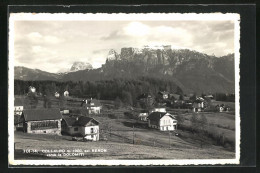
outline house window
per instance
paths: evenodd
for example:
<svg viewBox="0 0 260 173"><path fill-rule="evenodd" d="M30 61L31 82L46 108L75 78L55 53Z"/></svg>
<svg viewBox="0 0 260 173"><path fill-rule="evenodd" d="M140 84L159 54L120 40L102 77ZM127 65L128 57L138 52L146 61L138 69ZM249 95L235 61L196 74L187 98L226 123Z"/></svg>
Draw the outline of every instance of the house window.
<svg viewBox="0 0 260 173"><path fill-rule="evenodd" d="M94 133L94 128L91 128L91 133Z"/></svg>
<svg viewBox="0 0 260 173"><path fill-rule="evenodd" d="M91 138L94 138L94 135L91 135Z"/></svg>
<svg viewBox="0 0 260 173"><path fill-rule="evenodd" d="M76 127L75 126L74 131L78 131L78 127Z"/></svg>

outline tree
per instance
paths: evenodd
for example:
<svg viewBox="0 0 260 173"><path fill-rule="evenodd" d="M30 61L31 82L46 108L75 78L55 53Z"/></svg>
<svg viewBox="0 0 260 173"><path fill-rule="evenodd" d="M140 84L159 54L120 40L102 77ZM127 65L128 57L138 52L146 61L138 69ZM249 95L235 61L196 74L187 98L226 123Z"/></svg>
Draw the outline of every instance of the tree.
<svg viewBox="0 0 260 173"><path fill-rule="evenodd" d="M131 93L126 91L123 91L122 94L122 98L124 103L131 105L133 105L133 102Z"/></svg>
<svg viewBox="0 0 260 173"><path fill-rule="evenodd" d="M28 108L36 108L38 104L38 99L34 93L29 92L25 102L26 103Z"/></svg>
<svg viewBox="0 0 260 173"><path fill-rule="evenodd" d="M183 123L185 119L183 116L179 115L176 116L176 117L178 124L183 124Z"/></svg>
<svg viewBox="0 0 260 173"><path fill-rule="evenodd" d="M118 108L122 107L122 101L118 98L120 97L117 97L114 102L115 109L116 108Z"/></svg>
<svg viewBox="0 0 260 173"><path fill-rule="evenodd" d="M43 104L44 108L51 108L52 104L51 100L49 96L44 96L44 106Z"/></svg>

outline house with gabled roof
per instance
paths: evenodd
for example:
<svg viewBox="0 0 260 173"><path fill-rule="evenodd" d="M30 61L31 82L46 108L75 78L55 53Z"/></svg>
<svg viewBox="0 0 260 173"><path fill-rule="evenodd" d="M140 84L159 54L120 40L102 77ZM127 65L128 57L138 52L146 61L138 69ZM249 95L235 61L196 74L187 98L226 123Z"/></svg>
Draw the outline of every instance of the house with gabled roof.
<svg viewBox="0 0 260 173"><path fill-rule="evenodd" d="M62 121L62 126L61 124L62 130L62 132L74 136L81 136L86 140L94 141L98 141L99 139L99 122L96 120L92 118L84 116L74 117L67 116L63 116Z"/></svg>
<svg viewBox="0 0 260 173"><path fill-rule="evenodd" d="M61 123L62 117L59 109L26 109L28 110L23 110L19 123L23 123L23 128L24 132L29 133L48 134L61 134Z"/></svg>
<svg viewBox="0 0 260 173"><path fill-rule="evenodd" d="M148 126L151 128L159 129L161 131L172 131L177 129L177 121L175 117L169 113L163 112L152 112L148 117Z"/></svg>
<svg viewBox="0 0 260 173"><path fill-rule="evenodd" d="M159 91L158 94L160 98L164 99L168 99L169 95L169 93L165 91Z"/></svg>
<svg viewBox="0 0 260 173"><path fill-rule="evenodd" d="M102 107L101 103L98 101L100 100L92 99L93 98L84 100L83 101L81 105L83 107L87 109L87 113L90 114L100 114Z"/></svg>

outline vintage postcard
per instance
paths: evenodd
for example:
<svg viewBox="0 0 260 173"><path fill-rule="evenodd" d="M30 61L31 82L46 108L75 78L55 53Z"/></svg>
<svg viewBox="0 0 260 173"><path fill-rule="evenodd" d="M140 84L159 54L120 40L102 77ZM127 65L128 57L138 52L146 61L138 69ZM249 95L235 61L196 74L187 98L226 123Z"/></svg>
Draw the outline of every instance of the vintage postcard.
<svg viewBox="0 0 260 173"><path fill-rule="evenodd" d="M110 14L102 13L67 13L10 13L9 20L9 97L8 118L9 166L25 165L29 166L42 165L50 166L69 165L101 165L105 166L116 165L209 165L240 164L240 126L239 81L240 15L231 13L184 13L114 13Z"/></svg>

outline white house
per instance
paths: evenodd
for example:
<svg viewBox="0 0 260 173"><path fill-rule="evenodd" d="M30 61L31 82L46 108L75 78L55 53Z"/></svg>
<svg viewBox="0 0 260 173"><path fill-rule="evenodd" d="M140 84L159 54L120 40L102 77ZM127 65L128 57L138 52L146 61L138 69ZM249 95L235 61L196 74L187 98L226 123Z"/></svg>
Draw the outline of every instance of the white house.
<svg viewBox="0 0 260 173"><path fill-rule="evenodd" d="M161 97L163 99L168 99L169 93L164 91L159 91L161 92L158 92L159 97Z"/></svg>
<svg viewBox="0 0 260 173"><path fill-rule="evenodd" d="M64 95L65 97L69 96L69 92L68 91L64 91Z"/></svg>
<svg viewBox="0 0 260 173"><path fill-rule="evenodd" d="M24 108L22 100L19 98L15 98L14 101L14 115L22 115L22 112Z"/></svg>
<svg viewBox="0 0 260 173"><path fill-rule="evenodd" d="M82 136L85 140L94 141L98 141L99 139L99 122L92 118L83 116L77 117L75 117L63 116L61 124L63 134L64 132L70 134L68 135L77 136Z"/></svg>
<svg viewBox="0 0 260 173"><path fill-rule="evenodd" d="M195 100L193 103L193 112L201 112L204 108L204 102L201 100Z"/></svg>
<svg viewBox="0 0 260 173"><path fill-rule="evenodd" d="M90 114L100 114L102 106L100 102L98 100L94 99L90 98L92 99L89 99L83 100L82 107L86 108L89 115Z"/></svg>
<svg viewBox="0 0 260 173"><path fill-rule="evenodd" d="M56 94L54 94L56 98L59 98L60 96L61 95L57 92L54 93Z"/></svg>
<svg viewBox="0 0 260 173"><path fill-rule="evenodd" d="M152 112L148 117L148 126L151 128L155 128L160 130L161 131L172 131L177 129L177 121L174 116L168 113L164 112Z"/></svg>
<svg viewBox="0 0 260 173"><path fill-rule="evenodd" d="M35 93L36 92L36 88L32 86L29 86L29 92Z"/></svg>

